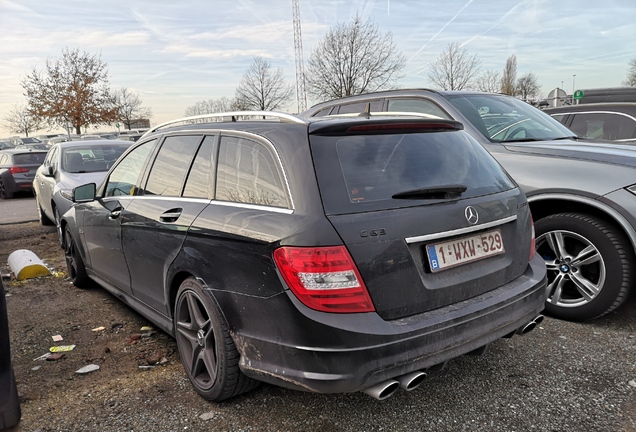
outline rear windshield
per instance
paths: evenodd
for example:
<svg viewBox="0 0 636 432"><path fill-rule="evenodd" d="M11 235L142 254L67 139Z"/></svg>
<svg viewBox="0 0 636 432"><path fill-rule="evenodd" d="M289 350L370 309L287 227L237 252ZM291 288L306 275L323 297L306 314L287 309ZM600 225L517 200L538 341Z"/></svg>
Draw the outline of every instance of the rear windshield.
<svg viewBox="0 0 636 432"><path fill-rule="evenodd" d="M27 165L34 164L41 165L44 161L46 155L45 151L40 153L35 153L13 154L13 163L17 165Z"/></svg>
<svg viewBox="0 0 636 432"><path fill-rule="evenodd" d="M323 203L327 214L343 214L437 203L449 199L436 196L422 196L415 194L407 199L391 198L397 194L423 189L433 189L448 186L465 186L466 190L461 193L460 199L496 193L517 187L508 175L487 151L464 131L399 134L330 136L311 136L311 146Z"/></svg>
<svg viewBox="0 0 636 432"><path fill-rule="evenodd" d="M92 145L85 147L71 147L67 148L62 151L62 169L67 172L72 173L102 172L107 171L129 146L124 144L112 145L104 144L106 145Z"/></svg>

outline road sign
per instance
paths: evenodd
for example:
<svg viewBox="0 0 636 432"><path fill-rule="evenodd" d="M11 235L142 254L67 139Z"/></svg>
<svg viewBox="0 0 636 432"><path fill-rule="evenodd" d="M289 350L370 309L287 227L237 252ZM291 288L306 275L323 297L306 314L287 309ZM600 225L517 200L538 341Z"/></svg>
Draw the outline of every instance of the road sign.
<svg viewBox="0 0 636 432"><path fill-rule="evenodd" d="M581 90L578 90L574 92L573 97L575 100L579 100L583 98L584 94L585 93Z"/></svg>

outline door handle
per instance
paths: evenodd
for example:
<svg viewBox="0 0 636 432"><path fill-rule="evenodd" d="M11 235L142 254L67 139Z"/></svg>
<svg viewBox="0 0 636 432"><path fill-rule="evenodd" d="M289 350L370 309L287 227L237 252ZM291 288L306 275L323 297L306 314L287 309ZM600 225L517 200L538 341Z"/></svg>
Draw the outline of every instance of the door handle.
<svg viewBox="0 0 636 432"><path fill-rule="evenodd" d="M176 222L179 217L180 217L182 212L182 208L176 208L174 209L170 209L163 213L160 217L160 221L165 222L171 223L172 222Z"/></svg>
<svg viewBox="0 0 636 432"><path fill-rule="evenodd" d="M120 208L115 208L109 215L109 219L113 220L119 218L121 215L122 209Z"/></svg>

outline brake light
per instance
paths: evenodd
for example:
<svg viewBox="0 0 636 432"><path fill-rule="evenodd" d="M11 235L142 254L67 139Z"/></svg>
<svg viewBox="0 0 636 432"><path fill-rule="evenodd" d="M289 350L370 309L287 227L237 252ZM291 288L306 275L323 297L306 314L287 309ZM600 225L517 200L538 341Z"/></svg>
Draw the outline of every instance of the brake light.
<svg viewBox="0 0 636 432"><path fill-rule="evenodd" d="M322 312L347 313L371 312L375 310L367 289L350 255L344 246L332 247L282 247L274 251L274 259L283 278L294 294L302 303L311 308Z"/></svg>
<svg viewBox="0 0 636 432"><path fill-rule="evenodd" d="M457 130L461 129L460 124L451 122L418 122L416 123L392 123L380 124L358 125L348 128L347 132L357 132L380 131L418 130Z"/></svg>
<svg viewBox="0 0 636 432"><path fill-rule="evenodd" d="M530 216L531 228L531 241L530 248L529 261L532 260L535 254L536 250L536 246L535 231L534 224L532 216Z"/></svg>
<svg viewBox="0 0 636 432"><path fill-rule="evenodd" d="M27 168L15 166L9 168L9 172L12 174L22 173L26 173L29 172L29 169Z"/></svg>

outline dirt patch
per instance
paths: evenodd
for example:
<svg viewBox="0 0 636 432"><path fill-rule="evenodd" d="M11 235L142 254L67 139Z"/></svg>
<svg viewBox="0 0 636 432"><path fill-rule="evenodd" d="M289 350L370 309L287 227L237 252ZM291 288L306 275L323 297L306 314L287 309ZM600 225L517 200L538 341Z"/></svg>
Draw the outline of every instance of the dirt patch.
<svg viewBox="0 0 636 432"><path fill-rule="evenodd" d="M189 385L182 369L173 339L162 331L145 329L150 323L101 288L78 289L71 284L67 277L63 252L58 245L54 227L43 227L36 223L0 226L0 272L6 276L10 271L7 262L8 255L18 249L27 249L35 253L52 271L53 275L24 281L4 280L7 299L14 368L17 379L23 414L21 423L15 430L71 430L79 424L87 426L93 424L86 418L102 418L111 416L119 410L147 409L148 405L163 406L161 395L181 393L184 385ZM75 345L74 349L57 360L34 360L48 353L51 346ZM100 370L84 375L75 374L76 370L91 364L100 365ZM192 391L192 404L199 404L203 401ZM60 335L63 340L55 342L52 336Z"/></svg>

